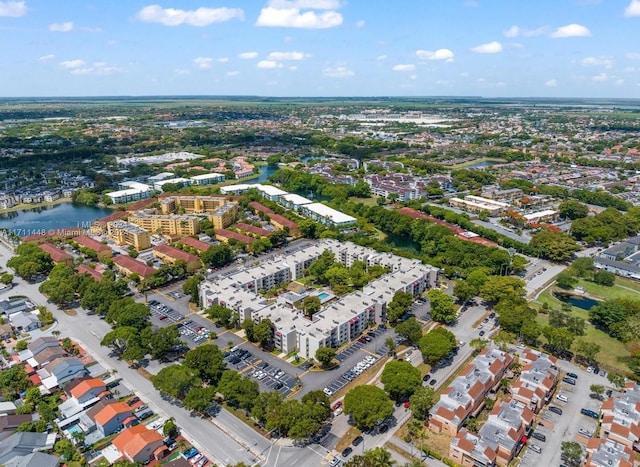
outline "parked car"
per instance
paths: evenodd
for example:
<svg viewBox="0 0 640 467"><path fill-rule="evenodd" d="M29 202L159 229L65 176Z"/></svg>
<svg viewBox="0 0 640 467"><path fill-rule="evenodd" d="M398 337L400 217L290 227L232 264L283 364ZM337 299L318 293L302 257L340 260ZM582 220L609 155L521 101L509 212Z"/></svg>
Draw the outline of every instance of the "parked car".
<svg viewBox="0 0 640 467"><path fill-rule="evenodd" d="M562 409L556 406L550 406L549 409L549 411L553 412L559 415L562 415L563 412Z"/></svg>
<svg viewBox="0 0 640 467"><path fill-rule="evenodd" d="M591 438L593 435L594 434L590 431L583 428L580 428L578 433L589 438Z"/></svg>
<svg viewBox="0 0 640 467"><path fill-rule="evenodd" d="M423 378L423 382L427 382L429 381L431 377L430 374L426 374Z"/></svg>
<svg viewBox="0 0 640 467"><path fill-rule="evenodd" d="M546 442L546 437L544 434L537 432L533 432L531 435L531 437L537 440L544 442Z"/></svg>
<svg viewBox="0 0 640 467"><path fill-rule="evenodd" d="M581 414L595 419L599 419L599 413L596 412L592 410L584 408L581 409Z"/></svg>
<svg viewBox="0 0 640 467"><path fill-rule="evenodd" d="M353 452L353 449L350 447L348 447L343 450L341 455L346 458L347 457Z"/></svg>
<svg viewBox="0 0 640 467"><path fill-rule="evenodd" d="M565 376L562 381L568 384L575 386L576 384L576 379L566 376Z"/></svg>
<svg viewBox="0 0 640 467"><path fill-rule="evenodd" d="M574 379L578 379L578 375L574 373L567 373L567 375L566 376Z"/></svg>
<svg viewBox="0 0 640 467"><path fill-rule="evenodd" d="M542 451L542 448L539 446L535 444L531 444L529 447L532 451L538 453L539 455Z"/></svg>
<svg viewBox="0 0 640 467"><path fill-rule="evenodd" d="M358 436L353 440L352 444L353 446L357 446L363 442L363 438L362 436Z"/></svg>

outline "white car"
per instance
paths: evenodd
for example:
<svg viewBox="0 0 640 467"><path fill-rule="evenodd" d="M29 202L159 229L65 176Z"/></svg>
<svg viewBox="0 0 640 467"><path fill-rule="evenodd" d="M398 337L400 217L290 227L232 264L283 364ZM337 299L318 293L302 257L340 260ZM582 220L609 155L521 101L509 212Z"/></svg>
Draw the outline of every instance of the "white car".
<svg viewBox="0 0 640 467"><path fill-rule="evenodd" d="M333 394L333 392L329 389L325 387L323 390L324 393L328 396L334 395Z"/></svg>

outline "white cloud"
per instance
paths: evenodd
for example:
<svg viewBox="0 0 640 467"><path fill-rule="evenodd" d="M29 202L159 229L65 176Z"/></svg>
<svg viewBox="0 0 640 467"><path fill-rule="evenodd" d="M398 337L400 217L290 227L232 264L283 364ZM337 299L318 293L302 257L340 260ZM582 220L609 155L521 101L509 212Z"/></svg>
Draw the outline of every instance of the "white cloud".
<svg viewBox="0 0 640 467"><path fill-rule="evenodd" d="M82 60L80 59L76 59L74 60L69 60L60 62L60 66L67 69L71 69L78 68L84 65L86 63Z"/></svg>
<svg viewBox="0 0 640 467"><path fill-rule="evenodd" d="M281 68L283 65L273 60L262 60L256 64L257 67L263 69L270 69Z"/></svg>
<svg viewBox="0 0 640 467"><path fill-rule="evenodd" d="M288 69L292 71L297 71L298 67L294 65L293 66L289 66Z"/></svg>
<svg viewBox="0 0 640 467"><path fill-rule="evenodd" d="M381 55L376 58L377 61L384 61L389 57L386 55Z"/></svg>
<svg viewBox="0 0 640 467"><path fill-rule="evenodd" d="M629 59L635 60L640 59L640 53L629 52L631 53L626 53L625 56L628 60Z"/></svg>
<svg viewBox="0 0 640 467"><path fill-rule="evenodd" d="M591 78L593 82L603 82L608 80L609 78L609 76L605 73L601 73L597 75L596 75Z"/></svg>
<svg viewBox="0 0 640 467"><path fill-rule="evenodd" d="M266 59L271 60L302 60L309 57L311 55L300 52L292 51L294 52L271 52Z"/></svg>
<svg viewBox="0 0 640 467"><path fill-rule="evenodd" d="M415 65L413 64L400 64L393 66L392 70L395 71L406 72L415 70Z"/></svg>
<svg viewBox="0 0 640 467"><path fill-rule="evenodd" d="M86 27L81 27L81 29L83 32L96 33L102 33L103 31L103 29L99 27L90 27L84 26Z"/></svg>
<svg viewBox="0 0 640 467"><path fill-rule="evenodd" d="M327 11L322 13L318 13L311 11L302 12L298 9L279 9L268 7L262 9L259 17L256 23L257 26L272 27L285 27L307 29L323 29L336 27L342 24L343 18L341 14L335 11Z"/></svg>
<svg viewBox="0 0 640 467"><path fill-rule="evenodd" d="M613 66L613 59L606 57L585 57L579 62L585 66L602 66L610 70Z"/></svg>
<svg viewBox="0 0 640 467"><path fill-rule="evenodd" d="M624 79L623 79L619 78L621 79L615 79L617 80L613 83L618 86L619 86L623 84L624 84Z"/></svg>
<svg viewBox="0 0 640 467"><path fill-rule="evenodd" d="M565 26L560 27L551 33L550 37L555 38L583 37L591 36L590 30L586 27L582 25L573 23Z"/></svg>
<svg viewBox="0 0 640 467"><path fill-rule="evenodd" d="M24 1L0 1L0 17L22 17L27 13L27 9L26 5Z"/></svg>
<svg viewBox="0 0 640 467"><path fill-rule="evenodd" d="M186 69L177 69L173 72L179 75L187 75L191 74L191 71Z"/></svg>
<svg viewBox="0 0 640 467"><path fill-rule="evenodd" d="M633 17L640 16L640 0L631 0L631 2L626 8L624 14L625 17Z"/></svg>
<svg viewBox="0 0 640 467"><path fill-rule="evenodd" d="M351 77L355 75L353 71L344 66L339 66L335 67L328 67L323 70L323 76L331 78L342 78Z"/></svg>
<svg viewBox="0 0 640 467"><path fill-rule="evenodd" d="M409 76L410 81L411 80L415 80L417 79L417 75L415 74L413 74Z"/></svg>
<svg viewBox="0 0 640 467"><path fill-rule="evenodd" d="M230 71L226 73L226 77L227 76L231 77L239 75L241 73L238 71Z"/></svg>
<svg viewBox="0 0 640 467"><path fill-rule="evenodd" d="M48 29L52 32L68 32L72 31L74 26L73 22L66 22L64 23L54 23L49 25Z"/></svg>
<svg viewBox="0 0 640 467"><path fill-rule="evenodd" d="M508 38L523 37L533 37L537 36L542 35L548 32L548 27L544 26L534 29L523 28L516 25L512 25L508 30L503 31L503 35Z"/></svg>
<svg viewBox="0 0 640 467"><path fill-rule="evenodd" d="M550 87L556 87L558 84L556 79L550 79L544 83L545 86Z"/></svg>
<svg viewBox="0 0 640 467"><path fill-rule="evenodd" d="M270 0L266 7L262 8L259 16L256 22L256 26L275 27L284 27L308 29L323 29L335 27L341 25L343 21L343 16L337 11L341 6L340 0ZM321 12L311 11L313 10L325 10Z"/></svg>
<svg viewBox="0 0 640 467"><path fill-rule="evenodd" d="M111 46L113 46L117 44L118 43L117 41L112 39L113 40L108 40L106 43L106 45Z"/></svg>
<svg viewBox="0 0 640 467"><path fill-rule="evenodd" d="M258 57L258 52L252 51L250 52L244 52L239 54L238 57L238 58L243 59L254 59Z"/></svg>
<svg viewBox="0 0 640 467"><path fill-rule="evenodd" d="M421 50L417 50L416 54L420 60L445 60L448 62L452 62L454 58L454 53L449 49L443 48L435 51Z"/></svg>
<svg viewBox="0 0 640 467"><path fill-rule="evenodd" d="M55 58L55 55L53 54L47 54L49 55L45 55L38 58L39 61L47 61L51 60Z"/></svg>
<svg viewBox="0 0 640 467"><path fill-rule="evenodd" d="M469 72L461 72L460 75L462 77L468 77L470 76Z"/></svg>
<svg viewBox="0 0 640 467"><path fill-rule="evenodd" d="M622 70L626 73L635 73L639 71L638 68L637 68L633 66L629 66L627 67L626 67Z"/></svg>
<svg viewBox="0 0 640 467"><path fill-rule="evenodd" d="M365 20L360 20L356 22L355 25L358 28L363 28L366 24Z"/></svg>
<svg viewBox="0 0 640 467"><path fill-rule="evenodd" d="M216 60L220 63L225 63L229 62L229 58L225 57L221 57Z"/></svg>
<svg viewBox="0 0 640 467"><path fill-rule="evenodd" d="M192 26L201 27L215 23L228 21L232 19L237 19L244 20L244 13L242 9L238 8L209 8L203 7L192 10L185 10L170 8L163 8L159 5L156 4L143 7L135 16L139 21L151 23L158 23L167 26L178 26L183 24Z"/></svg>
<svg viewBox="0 0 640 467"><path fill-rule="evenodd" d="M470 49L473 52L483 54L494 54L499 53L504 49L501 43L497 41L495 41L488 43L479 45Z"/></svg>
<svg viewBox="0 0 640 467"><path fill-rule="evenodd" d="M210 69L212 66L213 59L209 57L198 57L193 60L193 62L195 67L199 69Z"/></svg>

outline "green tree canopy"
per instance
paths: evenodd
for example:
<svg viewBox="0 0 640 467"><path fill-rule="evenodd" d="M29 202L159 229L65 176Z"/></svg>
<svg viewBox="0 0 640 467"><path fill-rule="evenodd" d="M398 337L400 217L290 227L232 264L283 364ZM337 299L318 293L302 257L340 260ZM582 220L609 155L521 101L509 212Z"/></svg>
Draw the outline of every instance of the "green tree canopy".
<svg viewBox="0 0 640 467"><path fill-rule="evenodd" d="M154 386L158 391L165 393L175 398L183 399L192 388L200 386L201 382L197 370L178 364L174 364L162 369L155 375L151 379Z"/></svg>
<svg viewBox="0 0 640 467"><path fill-rule="evenodd" d="M205 344L192 349L185 354L184 365L197 371L200 378L211 385L216 386L221 377L223 372L226 368L223 354L220 350L217 345L211 344Z"/></svg>
<svg viewBox="0 0 640 467"><path fill-rule="evenodd" d="M446 323L455 321L456 317L456 311L452 297L447 294L443 291L439 289L431 289L427 295L431 303L431 318L437 322Z"/></svg>
<svg viewBox="0 0 640 467"><path fill-rule="evenodd" d="M422 381L420 371L409 362L398 360L393 360L386 364L381 375L381 381L384 385L384 389L388 392L393 399L398 400L412 395L421 385Z"/></svg>
<svg viewBox="0 0 640 467"><path fill-rule="evenodd" d="M418 321L417 321L415 317L412 317L396 325L395 330L398 335L403 337L410 345L417 345L417 344L422 336L422 328Z"/></svg>
<svg viewBox="0 0 640 467"><path fill-rule="evenodd" d="M456 339L454 334L450 331L443 327L439 327L434 329L422 337L419 342L419 347L422 353L424 360L431 363L437 362L446 356L452 351L456 344Z"/></svg>
<svg viewBox="0 0 640 467"><path fill-rule="evenodd" d="M363 385L351 389L346 395L344 401L344 412L351 416L356 426L361 429L371 428L377 423L389 417L393 414L394 404L387 396L385 391L375 386Z"/></svg>
<svg viewBox="0 0 640 467"><path fill-rule="evenodd" d="M329 367L335 357L336 353L335 349L327 347L321 347L316 350L315 358L320 362L323 367Z"/></svg>

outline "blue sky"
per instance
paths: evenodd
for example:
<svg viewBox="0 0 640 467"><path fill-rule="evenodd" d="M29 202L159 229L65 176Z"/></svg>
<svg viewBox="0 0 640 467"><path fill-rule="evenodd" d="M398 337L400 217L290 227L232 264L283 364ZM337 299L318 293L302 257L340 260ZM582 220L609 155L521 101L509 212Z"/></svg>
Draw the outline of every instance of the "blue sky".
<svg viewBox="0 0 640 467"><path fill-rule="evenodd" d="M640 97L640 0L164 0L160 3L136 0L0 0L0 96L196 95L331 96L417 96L450 95L569 97Z"/></svg>

